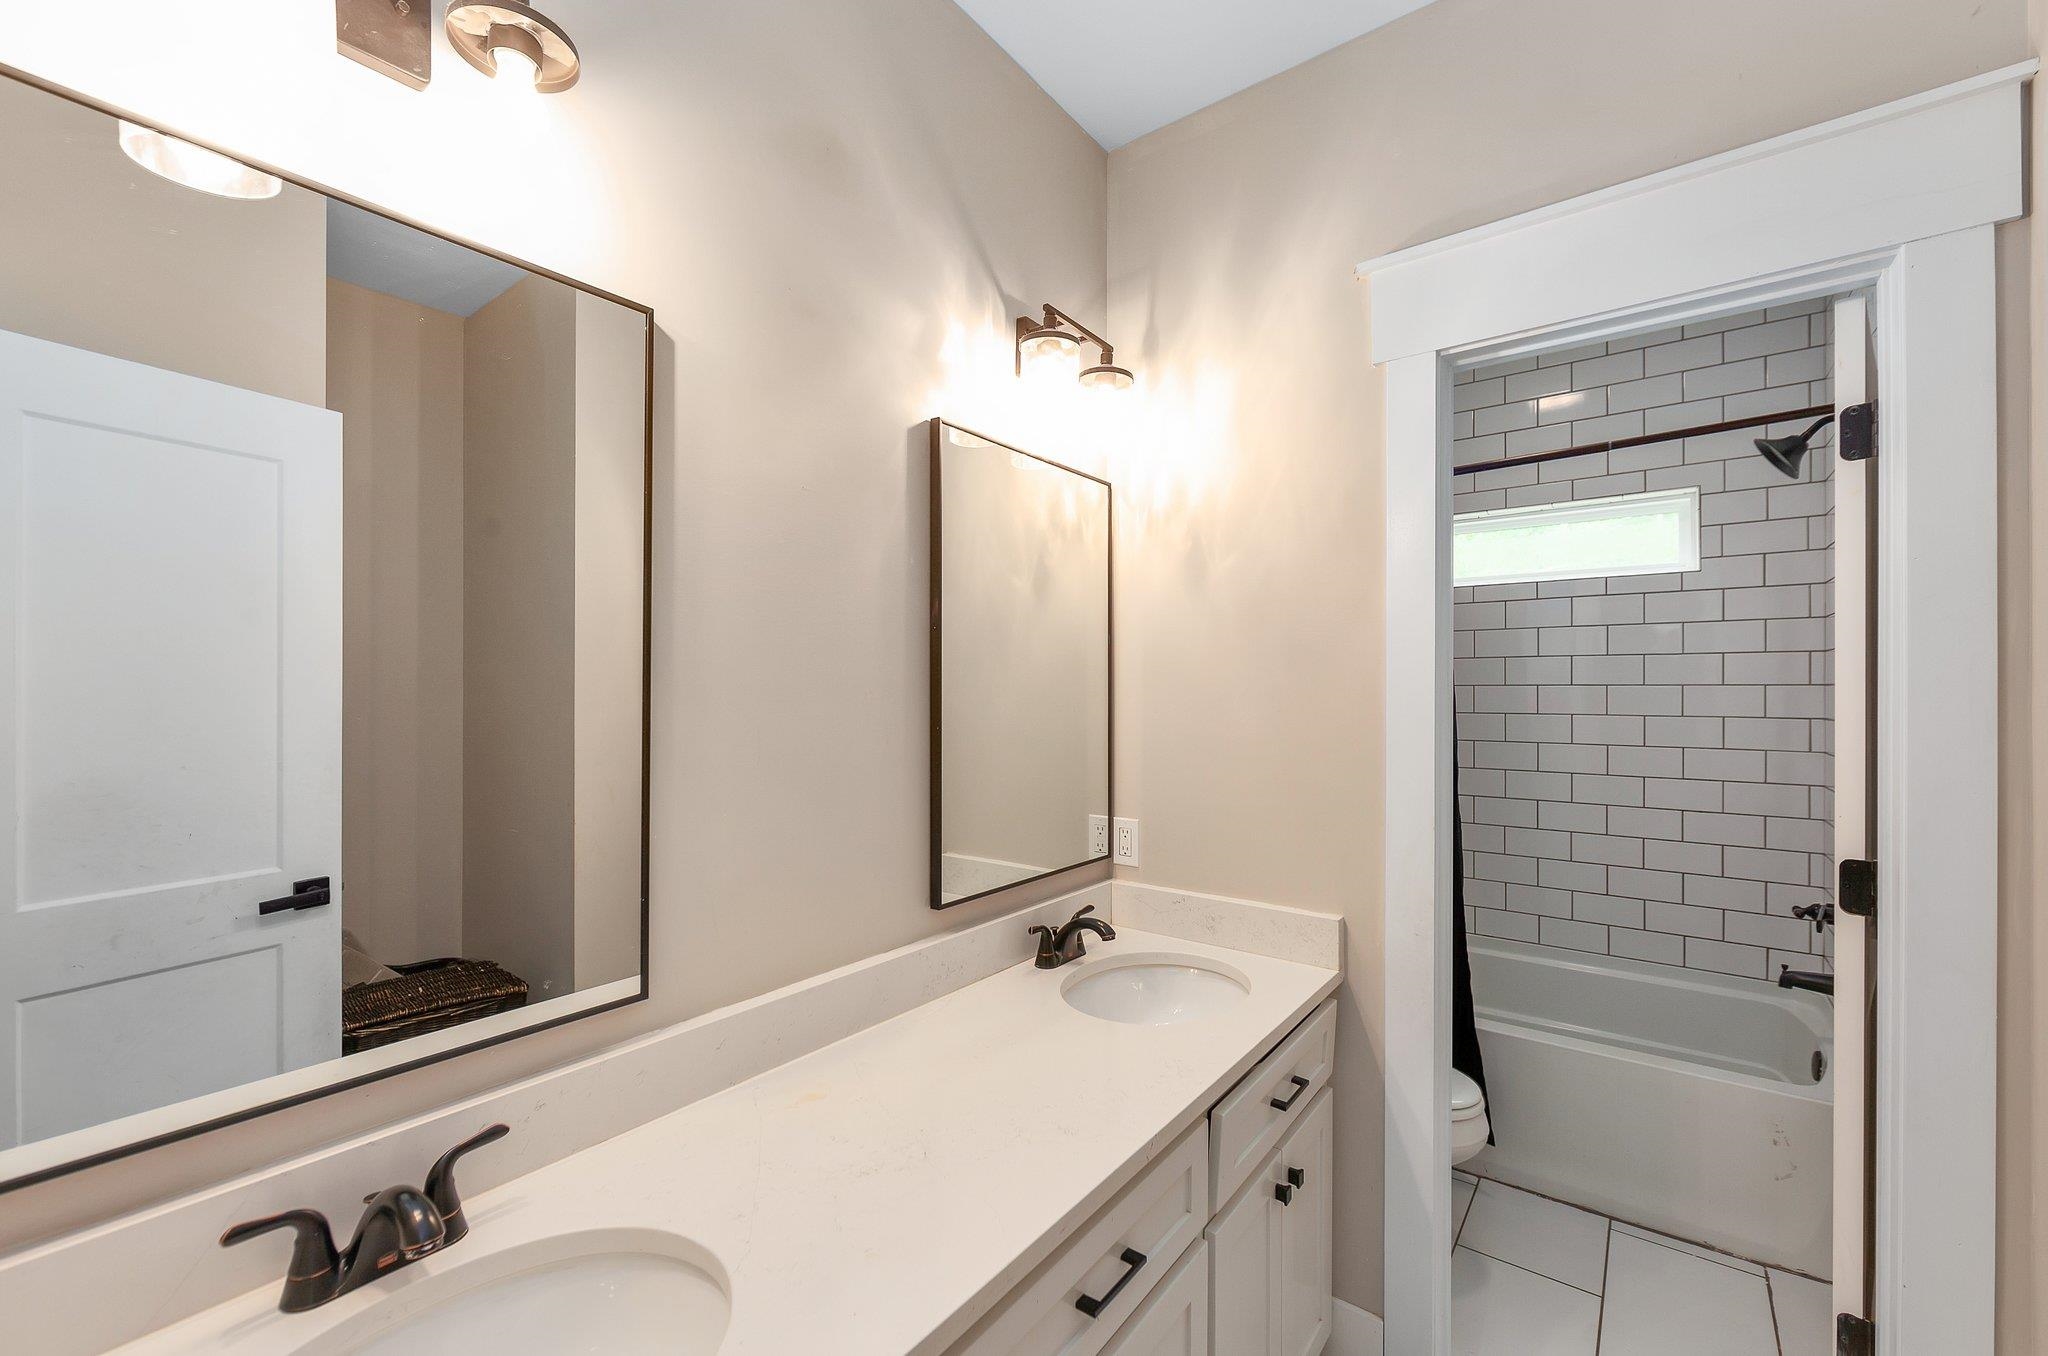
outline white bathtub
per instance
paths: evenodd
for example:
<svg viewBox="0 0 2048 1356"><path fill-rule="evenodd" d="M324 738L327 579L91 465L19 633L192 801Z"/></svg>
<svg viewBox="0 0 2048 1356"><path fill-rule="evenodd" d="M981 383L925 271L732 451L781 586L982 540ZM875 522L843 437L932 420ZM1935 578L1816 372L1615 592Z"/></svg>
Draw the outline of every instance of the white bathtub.
<svg viewBox="0 0 2048 1356"><path fill-rule="evenodd" d="M1827 998L1700 972L1606 957L1575 958L1569 953L1505 940L1471 938L1470 954L1491 1121L1498 1142L1466 1165L1474 1172L1747 1257L1825 1278L1830 1265L1832 1014ZM1826 1070L1817 1082L1812 1075L1816 1051Z"/></svg>

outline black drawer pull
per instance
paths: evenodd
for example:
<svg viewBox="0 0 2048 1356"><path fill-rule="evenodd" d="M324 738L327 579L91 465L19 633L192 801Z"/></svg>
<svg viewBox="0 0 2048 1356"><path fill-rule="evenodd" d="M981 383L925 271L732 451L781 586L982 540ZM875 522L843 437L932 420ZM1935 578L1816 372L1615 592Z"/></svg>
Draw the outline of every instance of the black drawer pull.
<svg viewBox="0 0 2048 1356"><path fill-rule="evenodd" d="M1285 1098L1272 1098L1269 1104L1273 1109L1285 1112L1291 1109L1311 1084L1311 1080L1296 1074L1290 1079L1295 1089Z"/></svg>
<svg viewBox="0 0 2048 1356"><path fill-rule="evenodd" d="M295 881L292 894L259 902L258 913L265 916L289 910L302 910L326 906L331 902L330 878L324 876Z"/></svg>
<svg viewBox="0 0 2048 1356"><path fill-rule="evenodd" d="M1084 1294L1076 1298L1075 1307L1093 1320L1101 1311L1113 1303L1121 1292L1148 1261L1146 1255L1132 1248L1125 1247L1119 1258L1129 1269L1099 1299Z"/></svg>
<svg viewBox="0 0 2048 1356"><path fill-rule="evenodd" d="M1284 1184L1279 1184L1274 1187L1275 1198L1284 1206L1291 1205L1295 1189L1294 1185Z"/></svg>
<svg viewBox="0 0 2048 1356"><path fill-rule="evenodd" d="M1288 1184L1295 1188L1299 1188L1305 1185L1306 1177L1305 1169L1292 1167L1286 1169L1285 1174Z"/></svg>

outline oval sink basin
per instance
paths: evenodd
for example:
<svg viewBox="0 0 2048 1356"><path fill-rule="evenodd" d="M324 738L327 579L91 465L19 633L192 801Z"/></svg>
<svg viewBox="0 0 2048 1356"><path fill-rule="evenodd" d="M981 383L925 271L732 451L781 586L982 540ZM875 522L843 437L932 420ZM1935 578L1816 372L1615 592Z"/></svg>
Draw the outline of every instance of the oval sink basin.
<svg viewBox="0 0 2048 1356"><path fill-rule="evenodd" d="M1191 957L1158 954L1118 957L1091 964L1067 981L1062 990L1065 1001L1079 1011L1101 1019L1136 1025L1167 1025L1200 1019L1221 1012L1243 1000L1249 992L1248 980L1233 970Z"/></svg>
<svg viewBox="0 0 2048 1356"><path fill-rule="evenodd" d="M556 1356L711 1356L721 1344L730 1319L730 1300L713 1261L684 1240L646 1231L622 1230L563 1236L489 1255L392 1290L387 1299L301 1350L301 1356L417 1356L426 1352L546 1352Z"/></svg>

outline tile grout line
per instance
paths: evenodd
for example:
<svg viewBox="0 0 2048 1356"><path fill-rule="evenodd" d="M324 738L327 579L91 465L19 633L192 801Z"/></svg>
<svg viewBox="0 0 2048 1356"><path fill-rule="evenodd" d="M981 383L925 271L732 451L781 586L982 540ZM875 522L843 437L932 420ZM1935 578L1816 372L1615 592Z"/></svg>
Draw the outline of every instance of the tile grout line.
<svg viewBox="0 0 2048 1356"><path fill-rule="evenodd" d="M1720 1259L1729 1258L1769 1271L1773 1265L1754 1258L1745 1257L1695 1240L1683 1239L1630 1220L1625 1220L1562 1198L1513 1184L1500 1179L1485 1176L1467 1169L1460 1169L1479 1182L1492 1182L1499 1186L1601 1217L1609 1222L1610 1232L1615 1224L1627 1224L1630 1229L1654 1236L1640 1240L1684 1254L1683 1248L1670 1248L1659 1239L1669 1239L1702 1249L1714 1255L1701 1258L1744 1274L1751 1274ZM1786 1267L1778 1267L1792 1274L1824 1284L1818 1277L1813 1277Z"/></svg>
<svg viewBox="0 0 2048 1356"><path fill-rule="evenodd" d="M1608 1279L1611 1268L1611 1254L1614 1220L1607 1216L1607 1226L1603 1249L1603 1268L1598 1319L1596 1326L1594 1356L1599 1356L1600 1349L1604 1342L1604 1329L1605 1303L1608 1286Z"/></svg>
<svg viewBox="0 0 2048 1356"><path fill-rule="evenodd" d="M1766 1287L1767 1307L1770 1317L1772 1334L1777 1356L1784 1356L1784 1341L1782 1329L1775 1309L1775 1289L1770 1279L1769 1268L1766 1268L1764 1280Z"/></svg>
<svg viewBox="0 0 2048 1356"><path fill-rule="evenodd" d="M1461 1247L1478 1255L1533 1276L1572 1290L1577 1293L1598 1299L1603 1298L1599 1292L1587 1290L1574 1284L1546 1274L1535 1269L1486 1252L1482 1249L1473 1245L1458 1244L1453 1248ZM1604 1255L1603 1257L1603 1288L1604 1286Z"/></svg>

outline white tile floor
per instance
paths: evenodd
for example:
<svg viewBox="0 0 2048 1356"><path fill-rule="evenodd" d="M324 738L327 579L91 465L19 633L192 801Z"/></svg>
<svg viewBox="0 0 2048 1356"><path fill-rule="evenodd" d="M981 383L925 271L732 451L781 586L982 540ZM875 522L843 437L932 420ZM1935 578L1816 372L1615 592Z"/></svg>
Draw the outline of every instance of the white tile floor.
<svg viewBox="0 0 2048 1356"><path fill-rule="evenodd" d="M1819 1282L1611 1220L1605 1216L1460 1173L1454 1179L1455 1246L1452 1273L1452 1347L1457 1356L1827 1356L1833 1349L1828 1286Z"/></svg>

